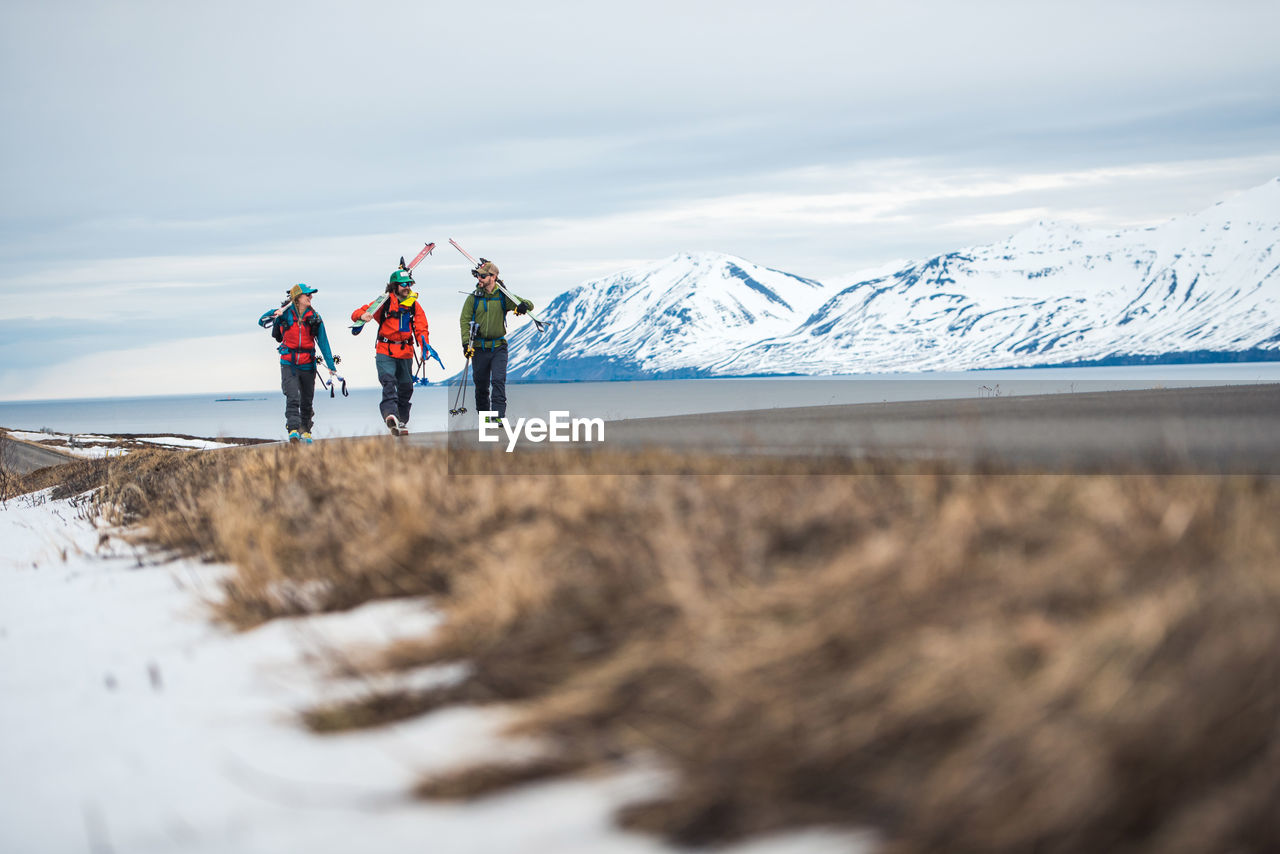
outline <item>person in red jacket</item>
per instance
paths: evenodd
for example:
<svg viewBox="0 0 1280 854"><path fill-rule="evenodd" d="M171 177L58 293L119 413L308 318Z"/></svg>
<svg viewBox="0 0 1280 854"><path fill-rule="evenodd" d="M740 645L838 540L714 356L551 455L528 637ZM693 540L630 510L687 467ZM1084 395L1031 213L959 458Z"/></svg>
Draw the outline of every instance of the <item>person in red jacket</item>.
<svg viewBox="0 0 1280 854"><path fill-rule="evenodd" d="M259 318L259 326L270 329L279 346L282 391L286 399L286 428L290 443L312 443L314 389L317 376L317 346L331 377L335 374L337 358L332 355L323 320L312 306L312 297L318 290L300 282L289 291L289 298L279 308L267 311Z"/></svg>
<svg viewBox="0 0 1280 854"><path fill-rule="evenodd" d="M406 435L414 386L413 379L414 348L416 343L425 355L428 347L428 326L424 311L417 301L417 293L410 288L414 283L410 271L399 269L390 275L386 291L389 296L383 304L371 312L374 301L351 312L352 321L379 322L375 358L378 375L383 391L379 412L393 435Z"/></svg>

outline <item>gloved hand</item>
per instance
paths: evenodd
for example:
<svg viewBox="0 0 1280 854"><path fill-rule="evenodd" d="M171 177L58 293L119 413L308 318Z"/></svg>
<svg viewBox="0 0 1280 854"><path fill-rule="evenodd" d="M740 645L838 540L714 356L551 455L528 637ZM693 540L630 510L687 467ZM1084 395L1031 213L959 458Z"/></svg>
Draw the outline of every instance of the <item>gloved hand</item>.
<svg viewBox="0 0 1280 854"><path fill-rule="evenodd" d="M474 347L467 345L463 345L463 351L465 358L470 359L474 356Z"/></svg>
<svg viewBox="0 0 1280 854"><path fill-rule="evenodd" d="M515 310L515 315L523 315L532 309L533 305L529 300L522 300L517 306Z"/></svg>

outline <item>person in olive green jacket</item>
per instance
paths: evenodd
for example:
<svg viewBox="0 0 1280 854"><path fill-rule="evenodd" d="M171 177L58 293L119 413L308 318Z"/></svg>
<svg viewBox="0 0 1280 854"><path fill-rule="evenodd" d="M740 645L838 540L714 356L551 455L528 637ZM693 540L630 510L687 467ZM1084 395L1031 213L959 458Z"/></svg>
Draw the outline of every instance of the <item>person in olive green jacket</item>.
<svg viewBox="0 0 1280 854"><path fill-rule="evenodd" d="M527 299L509 297L498 288L498 268L491 262L486 262L474 271L478 281L475 291L466 297L460 316L460 326L464 355L471 361L477 414L496 410L498 421L505 417L507 400L505 387L508 357L506 334L506 313L510 310L521 316L534 308L533 303Z"/></svg>

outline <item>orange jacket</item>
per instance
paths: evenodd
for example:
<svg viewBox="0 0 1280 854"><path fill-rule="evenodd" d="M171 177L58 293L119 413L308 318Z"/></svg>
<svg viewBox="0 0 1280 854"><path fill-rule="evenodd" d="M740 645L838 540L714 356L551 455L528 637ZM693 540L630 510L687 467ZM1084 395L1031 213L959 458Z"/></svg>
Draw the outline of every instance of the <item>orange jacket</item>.
<svg viewBox="0 0 1280 854"><path fill-rule="evenodd" d="M392 293L373 315L378 325L376 352L396 358L413 359L415 340L424 350L428 341L428 324L423 310L413 293L403 307ZM352 320L357 321L372 305L373 301L352 312Z"/></svg>

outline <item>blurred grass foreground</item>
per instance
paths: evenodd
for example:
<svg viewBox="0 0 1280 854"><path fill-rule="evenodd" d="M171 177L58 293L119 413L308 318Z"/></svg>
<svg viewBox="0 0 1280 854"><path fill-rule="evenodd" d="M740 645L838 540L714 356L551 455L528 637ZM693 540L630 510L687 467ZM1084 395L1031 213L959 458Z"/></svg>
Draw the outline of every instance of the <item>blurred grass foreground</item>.
<svg viewBox="0 0 1280 854"><path fill-rule="evenodd" d="M362 658L366 670L406 671L434 663L467 662L466 678L445 687L386 691L309 710L304 722L318 732L375 726L457 704L511 703L519 712L515 733L540 738L544 752L421 780L423 797L472 797L539 778L606 770L640 758L672 772L663 797L625 807L619 821L681 843L716 843L767 831L817 825L874 828L889 852L1280 851L1280 482L1276 478L1126 475L1018 475L766 458L730 468L713 457L680 460L682 474L448 475L445 453L377 439L199 453L150 452L62 467L67 490L102 483L97 503L162 548L236 565L217 607L218 617L244 629L286 615L348 609L374 599L428 595L445 619L436 632ZM644 454L620 464L600 453L599 471L645 470Z"/></svg>

